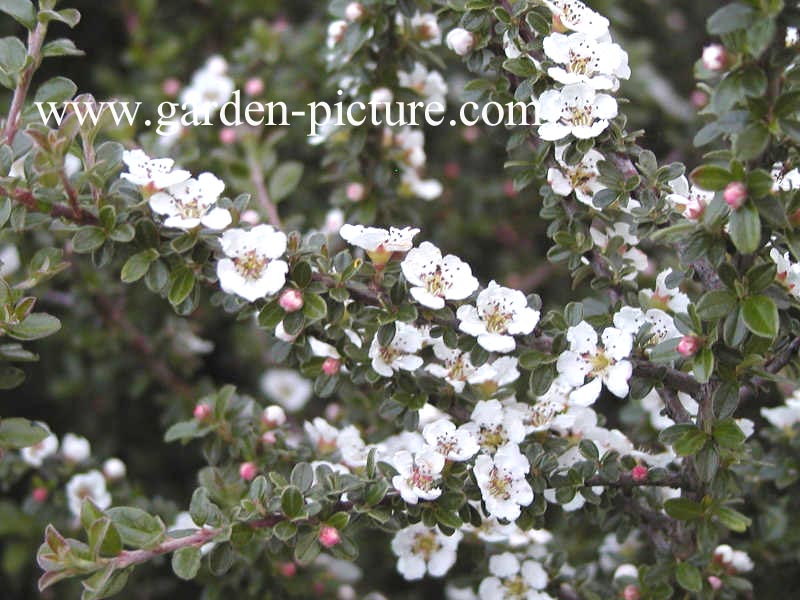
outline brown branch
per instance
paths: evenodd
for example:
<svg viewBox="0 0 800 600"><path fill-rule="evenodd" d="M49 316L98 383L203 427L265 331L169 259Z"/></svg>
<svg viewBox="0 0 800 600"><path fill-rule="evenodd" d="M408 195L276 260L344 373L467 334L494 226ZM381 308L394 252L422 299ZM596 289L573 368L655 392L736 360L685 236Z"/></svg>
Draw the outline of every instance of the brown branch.
<svg viewBox="0 0 800 600"><path fill-rule="evenodd" d="M634 374L640 377L648 379L652 379L660 381L672 390L683 392L695 398L700 394L702 386L690 375L679 370L650 362L645 360L638 359L634 361Z"/></svg>
<svg viewBox="0 0 800 600"><path fill-rule="evenodd" d="M155 557L165 554L171 553L186 547L199 547L210 541L221 532L221 529L207 529L203 528L192 534L187 536L176 538L169 538L154 548L147 550L143 549L130 551L123 551L108 562L113 565L115 569L122 569L149 561Z"/></svg>
<svg viewBox="0 0 800 600"><path fill-rule="evenodd" d="M600 486L608 488L617 488L628 489L638 487L667 487L681 489L691 489L691 483L682 475L678 474L667 476L657 480L648 478L643 481L635 481L630 473L622 473L616 481L609 481L602 477L597 475L589 478L584 481L584 486Z"/></svg>
<svg viewBox="0 0 800 600"><path fill-rule="evenodd" d="M800 337L795 337L790 343L766 362L765 369L772 374L776 374L789 364L794 356L800 348Z"/></svg>
<svg viewBox="0 0 800 600"><path fill-rule="evenodd" d="M268 219L271 225L278 230L282 230L282 223L276 206L272 201L265 185L263 172L258 160L253 150L248 150L248 165L250 172L250 180L254 187L258 201L267 214Z"/></svg>
<svg viewBox="0 0 800 600"><path fill-rule="evenodd" d="M37 200L32 192L19 188L10 191L0 186L0 197L8 197L32 211L36 212L49 214L52 218L63 218L78 224L87 225L96 225L99 220L93 215L85 211L79 207L71 206L60 204L54 204L50 206L49 212L41 209Z"/></svg>

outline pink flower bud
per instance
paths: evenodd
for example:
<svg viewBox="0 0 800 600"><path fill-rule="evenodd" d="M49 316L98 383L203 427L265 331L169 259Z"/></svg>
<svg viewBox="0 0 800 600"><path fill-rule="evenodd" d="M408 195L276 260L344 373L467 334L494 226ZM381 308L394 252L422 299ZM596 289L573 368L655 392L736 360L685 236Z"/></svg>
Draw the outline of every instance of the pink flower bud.
<svg viewBox="0 0 800 600"><path fill-rule="evenodd" d="M265 87L262 78L254 77L247 80L245 84L245 92L250 96L259 96L263 92Z"/></svg>
<svg viewBox="0 0 800 600"><path fill-rule="evenodd" d="M364 9L363 5L357 2L351 2L346 6L344 14L346 19L351 22L358 21L364 14Z"/></svg>
<svg viewBox="0 0 800 600"><path fill-rule="evenodd" d="M326 420L330 421L334 421L338 420L341 415L341 406L337 403L331 403L325 406L325 416Z"/></svg>
<svg viewBox="0 0 800 600"><path fill-rule="evenodd" d="M475 44L475 36L470 32L462 28L456 28L451 30L446 37L446 45L459 56L464 56L472 50Z"/></svg>
<svg viewBox="0 0 800 600"><path fill-rule="evenodd" d="M219 133L219 139L222 144L227 145L231 145L235 143L237 138L237 133L235 129L231 127L226 127L221 129Z"/></svg>
<svg viewBox="0 0 800 600"><path fill-rule="evenodd" d="M709 99L708 94L700 90L693 90L690 95L690 101L693 106L697 109L701 109L705 107L708 103Z"/></svg>
<svg viewBox="0 0 800 600"><path fill-rule="evenodd" d="M646 466L639 464L634 467L631 471L631 476L634 482L640 483L646 481L648 477L648 469Z"/></svg>
<svg viewBox="0 0 800 600"><path fill-rule="evenodd" d="M272 431L268 431L263 433L261 437L261 441L264 446L270 446L275 444L277 440L275 435Z"/></svg>
<svg viewBox="0 0 800 600"><path fill-rule="evenodd" d="M712 44L705 47L702 54L702 61L705 68L711 71L722 71L726 66L728 57L725 48L720 44Z"/></svg>
<svg viewBox="0 0 800 600"><path fill-rule="evenodd" d="M677 347L678 353L685 357L693 356L700 348L700 340L695 336L691 335L687 335L682 338Z"/></svg>
<svg viewBox="0 0 800 600"><path fill-rule="evenodd" d="M514 181L508 180L503 183L503 191L505 195L509 198L513 198L517 196L518 192L515 190L513 182Z"/></svg>
<svg viewBox="0 0 800 600"><path fill-rule="evenodd" d="M329 357L325 359L322 365L322 370L325 375L331 376L336 375L339 371L341 366L341 362L338 358Z"/></svg>
<svg viewBox="0 0 800 600"><path fill-rule="evenodd" d="M463 138L466 142L471 143L475 142L481 135L481 130L476 126L468 126L463 130L462 135Z"/></svg>
<svg viewBox="0 0 800 600"><path fill-rule="evenodd" d="M747 198L747 188L744 183L736 181L737 182L732 182L727 185L724 191L724 201L734 210L738 210L744 203Z"/></svg>
<svg viewBox="0 0 800 600"><path fill-rule="evenodd" d="M639 588L635 585L631 584L624 588L623 595L624 600L639 600L640 596Z"/></svg>
<svg viewBox="0 0 800 600"><path fill-rule="evenodd" d="M339 544L342 539L337 528L331 526L325 525L320 528L318 539L324 548L330 548Z"/></svg>
<svg viewBox="0 0 800 600"><path fill-rule="evenodd" d="M461 170L459 162L451 161L446 163L444 167L444 175L449 179L457 179L460 175Z"/></svg>
<svg viewBox="0 0 800 600"><path fill-rule="evenodd" d="M242 213L240 217L240 221L252 225L256 225L260 223L260 216L258 212L252 209L248 209Z"/></svg>
<svg viewBox="0 0 800 600"><path fill-rule="evenodd" d="M707 578L708 582L714 591L721 589L723 587L723 583L721 579L716 576L712 575Z"/></svg>
<svg viewBox="0 0 800 600"><path fill-rule="evenodd" d="M347 185L346 190L346 196L349 201L354 202L359 202L363 200L366 194L365 186L358 182L352 182Z"/></svg>
<svg viewBox="0 0 800 600"><path fill-rule="evenodd" d="M35 502L42 504L47 500L49 493L47 488L40 486L33 489L32 496Z"/></svg>
<svg viewBox="0 0 800 600"><path fill-rule="evenodd" d="M279 306L288 313L297 312L303 308L304 302L302 293L298 290L293 288L289 288L282 293L279 299Z"/></svg>
<svg viewBox="0 0 800 600"><path fill-rule="evenodd" d="M258 467L254 463L250 462L245 462L240 465L239 471L240 477L246 481L251 481L255 478L258 473Z"/></svg>
<svg viewBox="0 0 800 600"><path fill-rule="evenodd" d="M168 97L175 97L179 92L181 88L181 83L178 79L174 78L169 78L164 80L162 84L162 92Z"/></svg>
<svg viewBox="0 0 800 600"><path fill-rule="evenodd" d="M296 565L292 562L287 562L280 564L279 569L280 573L285 577L293 577L296 573L297 570Z"/></svg>
<svg viewBox="0 0 800 600"><path fill-rule="evenodd" d="M194 418L198 421L205 421L209 419L212 414L212 410L210 406L204 403L200 403L195 406L193 413Z"/></svg>

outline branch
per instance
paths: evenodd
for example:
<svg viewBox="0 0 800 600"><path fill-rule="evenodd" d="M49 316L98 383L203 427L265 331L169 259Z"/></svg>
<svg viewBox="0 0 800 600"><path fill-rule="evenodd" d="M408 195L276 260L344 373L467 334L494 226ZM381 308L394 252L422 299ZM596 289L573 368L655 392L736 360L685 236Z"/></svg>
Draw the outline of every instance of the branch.
<svg viewBox="0 0 800 600"><path fill-rule="evenodd" d="M94 225L98 223L98 219L90 213L85 211L75 204L71 206L60 204L53 204L50 208L49 215L54 218L63 218L78 224L87 225ZM32 192L19 188L10 191L0 186L0 197L7 197L24 206L28 209L35 212L46 213L39 206L38 202ZM75 193L73 188L65 186L68 196ZM70 200L72 204L71 196Z"/></svg>
<svg viewBox="0 0 800 600"><path fill-rule="evenodd" d="M795 337L789 344L767 361L765 367L768 372L772 374L776 374L789 364L794 356L800 348L800 337Z"/></svg>
<svg viewBox="0 0 800 600"><path fill-rule="evenodd" d="M634 374L640 377L658 380L671 389L685 393L696 398L700 392L702 386L690 375L676 369L660 365L644 360L634 360Z"/></svg>
<svg viewBox="0 0 800 600"><path fill-rule="evenodd" d="M20 125L22 111L34 74L40 65L42 60L41 49L46 36L47 26L46 22L38 21L34 30L28 33L28 56L32 59L30 64L21 74L17 85L15 89L4 132L5 143L12 145Z"/></svg>
<svg viewBox="0 0 800 600"><path fill-rule="evenodd" d="M656 480L648 478L643 481L635 481L630 473L621 473L619 477L616 481L610 481L597 475L583 481L585 486L600 486L608 488L615 488L628 489L638 487L667 487L681 489L691 489L691 484L683 475L677 474L664 477Z"/></svg>
<svg viewBox="0 0 800 600"><path fill-rule="evenodd" d="M201 546L210 541L222 531L219 529L201 529L196 532L188 536L177 538L169 538L154 548L149 550L123 551L108 563L113 564L115 569L123 569L138 564L146 562L157 556L174 552L183 548L192 546L197 547Z"/></svg>
<svg viewBox="0 0 800 600"><path fill-rule="evenodd" d="M282 230L282 225L281 220L276 205L272 202L267 189L264 183L264 175L260 164L253 150L248 149L247 155L250 174L250 178L255 190L257 198L263 209L266 211L269 222L275 229Z"/></svg>

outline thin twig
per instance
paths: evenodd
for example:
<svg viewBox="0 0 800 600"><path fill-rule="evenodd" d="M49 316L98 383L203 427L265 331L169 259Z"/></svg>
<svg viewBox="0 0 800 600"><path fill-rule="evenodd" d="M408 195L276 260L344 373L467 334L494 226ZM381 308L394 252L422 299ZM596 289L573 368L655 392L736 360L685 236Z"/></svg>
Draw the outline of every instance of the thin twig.
<svg viewBox="0 0 800 600"><path fill-rule="evenodd" d="M255 190L257 199L262 207L266 212L270 224L278 230L282 230L282 223L276 206L272 201L264 182L264 175L258 160L253 150L248 150L248 164L250 172L250 178Z"/></svg>
<svg viewBox="0 0 800 600"><path fill-rule="evenodd" d="M21 74L17 85L15 89L5 128L4 137L7 144L12 144L19 129L23 107L35 72L41 63L42 58L41 54L42 46L46 36L47 24L39 21L34 30L28 33L28 56L32 59L30 64Z"/></svg>

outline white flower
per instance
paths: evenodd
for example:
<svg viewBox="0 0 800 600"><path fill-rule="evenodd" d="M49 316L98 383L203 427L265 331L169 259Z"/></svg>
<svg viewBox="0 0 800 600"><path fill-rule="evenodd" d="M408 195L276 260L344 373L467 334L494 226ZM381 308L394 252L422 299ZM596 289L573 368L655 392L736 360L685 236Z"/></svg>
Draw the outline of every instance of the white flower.
<svg viewBox="0 0 800 600"><path fill-rule="evenodd" d="M734 550L731 546L725 544L717 547L714 552L715 559L725 566L731 568L737 573L743 573L751 571L754 567L754 563L747 553L743 551Z"/></svg>
<svg viewBox="0 0 800 600"><path fill-rule="evenodd" d="M349 425L340 431L337 437L336 442L337 447L341 454L343 463L349 467L354 468L364 467L366 465L370 449L364 442L358 429L354 425Z"/></svg>
<svg viewBox="0 0 800 600"><path fill-rule="evenodd" d="M572 424L574 416L570 414L569 396L573 388L563 376L555 378L549 389L544 395L540 396L531 404L518 402L513 398L504 401L505 409L514 415L512 419L519 420L525 426L525 435L539 431L545 431L554 426L568 427Z"/></svg>
<svg viewBox="0 0 800 600"><path fill-rule="evenodd" d="M673 193L666 196L667 201L672 203L678 211L682 213L685 218L691 221L698 221L702 216L706 208L714 198L715 194L714 192L704 190L692 184L690 189L688 180L684 175L668 183L673 191Z"/></svg>
<svg viewBox="0 0 800 600"><path fill-rule="evenodd" d="M169 528L168 533L180 531L195 530L199 529L192 519L191 515L188 511L184 511L177 514L175 520ZM201 546L200 550L202 555L208 554L216 544L215 542L210 542Z"/></svg>
<svg viewBox="0 0 800 600"><path fill-rule="evenodd" d="M459 56L464 56L470 52L474 46L475 42L475 35L463 28L454 28L446 35L446 45Z"/></svg>
<svg viewBox="0 0 800 600"><path fill-rule="evenodd" d="M628 393L628 381L632 374L632 365L627 359L632 351L632 339L631 335L619 329L611 327L605 329L602 335L602 346L598 346L598 336L593 327L584 321L574 327L570 327L567 333L567 339L571 348L559 356L557 363L557 370L575 389L570 395L571 402L584 406L592 405L600 395L602 383L617 397L624 398Z"/></svg>
<svg viewBox="0 0 800 600"><path fill-rule="evenodd" d="M304 431L308 436L312 443L312 447L321 454L330 454L338 449L338 439L340 434L339 430L331 425L324 419L320 417L316 417L310 422L306 421L304 424Z"/></svg>
<svg viewBox="0 0 800 600"><path fill-rule="evenodd" d="M495 374L489 380L499 387L509 385L514 382L519 378L520 374L517 368L518 364L518 358L509 356L504 356L495 360L490 365Z"/></svg>
<svg viewBox="0 0 800 600"><path fill-rule="evenodd" d="M419 500L434 500L440 496L443 491L437 486L443 468L445 464L445 457L431 447L424 447L420 452L413 454L409 451L403 450L395 453L391 462L399 474L392 478L392 485L399 491L402 498L407 504L417 504Z"/></svg>
<svg viewBox="0 0 800 600"><path fill-rule="evenodd" d="M361 225L344 224L339 231L339 235L350 244L362 248L368 253L390 254L396 252L408 252L413 246L413 238L419 233L419 229L410 227L398 228L392 227L388 230L372 227L365 227Z"/></svg>
<svg viewBox="0 0 800 600"><path fill-rule="evenodd" d="M484 364L479 368L472 365L469 354L456 349L452 349L446 346L441 338L435 341L433 348L436 358L444 362L443 364L433 363L426 365L425 369L434 376L445 379L457 393L461 393L464 389L466 383L474 384L480 384L490 380L496 376L496 372L490 365Z"/></svg>
<svg viewBox="0 0 800 600"><path fill-rule="evenodd" d="M462 426L457 429L455 424L447 419L441 419L425 426L422 432L423 437L428 444L447 459L453 461L467 461L480 450L480 446L471 431Z"/></svg>
<svg viewBox="0 0 800 600"><path fill-rule="evenodd" d="M226 256L217 263L217 272L221 288L228 293L236 294L251 302L276 293L284 286L289 264L282 260L277 260L286 252L287 239L285 234L268 225L259 225L250 230L231 229L224 232L221 238L222 249Z"/></svg>
<svg viewBox="0 0 800 600"><path fill-rule="evenodd" d="M584 33L573 33L568 35L553 33L543 39L543 46L546 56L560 66L548 68L548 76L562 84L586 83L595 89L617 89L619 85L618 79L628 79L631 73L628 63L627 53L618 45L609 40L598 40Z"/></svg>
<svg viewBox="0 0 800 600"><path fill-rule="evenodd" d="M624 276L624 279L630 280L634 280L638 277L638 272L645 271L648 267L648 259L646 254L636 247L639 242L638 237L631 232L631 226L627 223L615 223L612 228L607 227L604 233L594 227L590 227L590 234L595 245L604 252L613 238L621 238L625 242L617 247L617 251L625 261L629 263L634 267L634 271Z"/></svg>
<svg viewBox="0 0 800 600"><path fill-rule="evenodd" d="M270 369L261 377L260 386L263 393L290 412L296 412L302 409L311 397L313 392L313 387L310 381L304 378L296 371L289 369Z"/></svg>
<svg viewBox="0 0 800 600"><path fill-rule="evenodd" d="M670 339L682 337L682 335L675 326L673 318L665 312L659 309L650 309L645 312L638 308L625 306L615 314L613 319L615 327L635 337L644 324L650 325L649 333L650 337L644 345L655 345Z"/></svg>
<svg viewBox="0 0 800 600"><path fill-rule="evenodd" d="M609 125L609 120L617 116L618 109L616 100L610 95L597 93L592 87L586 84L570 84L559 90L549 90L543 93L539 99L539 117L544 123L539 127L538 132L541 138L548 141L561 140L570 134L579 139L588 139L598 137Z"/></svg>
<svg viewBox="0 0 800 600"><path fill-rule="evenodd" d="M597 179L600 174L596 164L605 158L599 151L593 149L588 151L575 165L568 165L563 159L566 145L556 146L555 157L560 168L549 168L547 175L548 183L556 194L566 197L574 192L577 199L581 202L594 208L593 198L596 193L605 188Z"/></svg>
<svg viewBox="0 0 800 600"><path fill-rule="evenodd" d="M452 536L446 536L436 528L428 528L422 523L416 523L397 532L391 543L392 552L398 557L397 570L406 580L418 580L424 577L426 572L433 577L442 577L446 574L456 561L458 545L464 535L457 530Z"/></svg>
<svg viewBox="0 0 800 600"><path fill-rule="evenodd" d="M563 26L573 31L587 34L595 38L603 37L608 31L610 21L578 0L543 0L544 3L559 20Z"/></svg>
<svg viewBox="0 0 800 600"><path fill-rule="evenodd" d="M227 76L228 65L224 59L218 56L210 57L204 67L194 73L190 85L182 91L180 99L182 104L186 104L196 120L205 121L212 115L226 102L230 99L235 87L233 80Z"/></svg>
<svg viewBox="0 0 800 600"><path fill-rule="evenodd" d="M51 433L35 445L23 448L20 451L21 458L29 465L36 468L41 467L46 458L55 454L58 450L59 442L56 435Z"/></svg>
<svg viewBox="0 0 800 600"><path fill-rule="evenodd" d="M664 408L664 404L657 390L653 389L641 401L642 408L648 413L650 422L653 428L660 431L675 424L673 420L667 416L662 414ZM677 398L690 415L696 415L698 411L699 407L696 401L686 394L682 393L678 393Z"/></svg>
<svg viewBox="0 0 800 600"><path fill-rule="evenodd" d="M800 264L792 262L790 253L788 251L783 254L776 248L770 249L770 257L776 266L776 280L789 292L796 297L800 297Z"/></svg>
<svg viewBox="0 0 800 600"><path fill-rule="evenodd" d="M491 556L489 563L489 570L492 576L486 578L481 582L478 592L481 600L496 600L501 598L527 600L544 600L551 597L547 594L542 592L547 586L549 578L541 564L533 560L526 560L521 564L515 555L507 552L502 554Z"/></svg>
<svg viewBox="0 0 800 600"><path fill-rule="evenodd" d="M787 48L792 47L800 43L800 34L798 31L798 27L794 26L790 26L786 28L785 39L785 45Z"/></svg>
<svg viewBox="0 0 800 600"><path fill-rule="evenodd" d="M440 197L443 192L443 186L437 179L422 179L416 169L409 168L403 170L400 191L401 195L417 197L427 201L431 201Z"/></svg>
<svg viewBox="0 0 800 600"><path fill-rule="evenodd" d="M264 410L262 414L262 421L270 427L279 427L286 423L287 417L283 407L276 405L269 405Z"/></svg>
<svg viewBox="0 0 800 600"><path fill-rule="evenodd" d="M471 413L470 421L464 424L462 428L471 434L485 450L494 452L509 444L513 445L521 443L525 437L525 430L524 425L515 412L507 410L497 399L485 401L479 401Z"/></svg>
<svg viewBox="0 0 800 600"><path fill-rule="evenodd" d="M423 48L441 44L441 32L435 15L431 13L427 13L421 14L417 11L411 19L411 27L415 33L420 39L420 44Z"/></svg>
<svg viewBox="0 0 800 600"><path fill-rule="evenodd" d="M328 25L327 32L326 44L328 48L333 48L342 38L348 26L347 22L343 20L335 20Z"/></svg>
<svg viewBox="0 0 800 600"><path fill-rule="evenodd" d="M783 192L796 190L800 189L800 169L796 168L787 172L782 163L777 162L773 164L771 175L774 181L772 189L773 192Z"/></svg>
<svg viewBox="0 0 800 600"><path fill-rule="evenodd" d="M19 252L16 246L12 244L7 244L0 247L0 278L7 278L15 273L21 267L21 262Z"/></svg>
<svg viewBox="0 0 800 600"><path fill-rule="evenodd" d="M772 408L761 408L761 415L771 424L775 427L781 429L791 429L796 423L800 422L800 393L796 392L792 398L787 399L784 405Z"/></svg>
<svg viewBox="0 0 800 600"><path fill-rule="evenodd" d="M656 287L655 291L647 289L640 292L649 299L651 307L670 311L674 313L686 313L690 302L689 297L684 293L680 291L678 287L669 287L666 283L672 272L672 268L668 268L660 273L656 280Z"/></svg>
<svg viewBox="0 0 800 600"><path fill-rule="evenodd" d="M429 110L432 113L444 111L446 106L447 85L439 72L435 71L429 71L422 63L416 62L413 69L410 73L402 70L398 72L398 82L400 86L414 90L423 98L426 104L431 105L436 104L439 106L430 106Z"/></svg>
<svg viewBox="0 0 800 600"><path fill-rule="evenodd" d="M395 323L395 336L387 346L382 346L376 333L372 341L368 354L371 359L371 366L379 374L385 377L391 377L396 370L414 371L422 366L424 361L414 353L421 351L423 339L420 331L413 326L399 321Z"/></svg>
<svg viewBox="0 0 800 600"><path fill-rule="evenodd" d="M480 292L476 301L476 306L463 305L457 309L460 330L477 338L479 344L488 351L504 353L512 351L517 347L513 335L526 335L532 332L539 320L540 312L528 307L527 298L522 292L498 285L495 281L491 281L486 289Z"/></svg>
<svg viewBox="0 0 800 600"><path fill-rule="evenodd" d="M78 463L85 461L91 456L91 449L90 442L85 438L68 432L62 439L61 446L61 452L65 459L71 462Z"/></svg>
<svg viewBox="0 0 800 600"><path fill-rule="evenodd" d="M429 308L440 309L445 306L445 300L463 300L472 294L478 287L478 281L472 274L470 266L454 255L443 256L440 250L429 242L423 242L419 247L411 250L401 264L402 272L409 283L413 286L410 291L416 301Z"/></svg>
<svg viewBox="0 0 800 600"><path fill-rule="evenodd" d="M475 460L473 471L489 515L497 518L512 521L516 520L521 514L521 506L529 506L533 500L533 491L525 477L530 470L530 466L526 458L521 454L517 445L513 444L508 444L498 450L493 458L486 454L480 454Z"/></svg>
<svg viewBox="0 0 800 600"><path fill-rule="evenodd" d="M337 234L343 225L345 217L344 212L340 209L336 208L331 210L326 214L323 232L327 235L333 235Z"/></svg>
<svg viewBox="0 0 800 600"><path fill-rule="evenodd" d="M426 164L426 155L424 149L425 139L422 130L406 127L396 133L389 129L384 130L384 145L397 147L401 152L400 160L406 165L415 169L420 169Z"/></svg>
<svg viewBox="0 0 800 600"><path fill-rule="evenodd" d="M103 511L111 505L112 499L106 487L106 481L102 474L97 470L92 470L86 473L74 475L66 485L66 493L69 509L75 517L79 517L81 513L81 507L84 499L91 499L94 504Z"/></svg>
<svg viewBox="0 0 800 600"><path fill-rule="evenodd" d="M165 190L151 196L149 203L152 210L157 213L168 217L163 224L167 227L189 230L201 225L216 230L224 229L233 221L229 210L214 206L225 187L225 183L210 173L202 173L197 179L193 178L171 186Z"/></svg>
<svg viewBox="0 0 800 600"><path fill-rule="evenodd" d="M126 476L127 470L125 463L118 458L113 457L104 461L102 468L102 471L107 480L114 481L122 479Z"/></svg>
<svg viewBox="0 0 800 600"><path fill-rule="evenodd" d="M168 158L152 159L140 149L123 152L123 160L128 168L128 173L121 173L121 178L125 179L150 191L160 190L185 181L191 177L190 172L183 170L173 170L174 161Z"/></svg>

